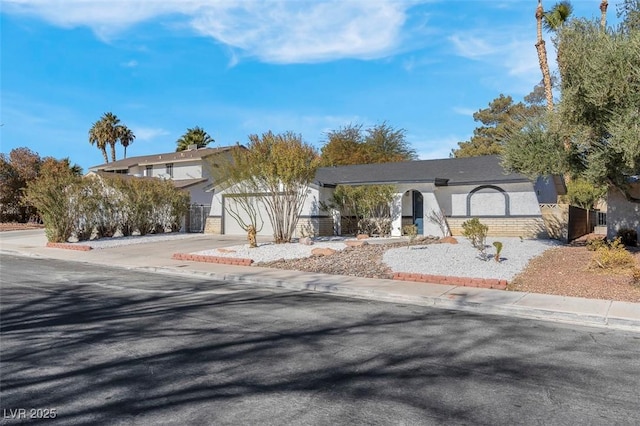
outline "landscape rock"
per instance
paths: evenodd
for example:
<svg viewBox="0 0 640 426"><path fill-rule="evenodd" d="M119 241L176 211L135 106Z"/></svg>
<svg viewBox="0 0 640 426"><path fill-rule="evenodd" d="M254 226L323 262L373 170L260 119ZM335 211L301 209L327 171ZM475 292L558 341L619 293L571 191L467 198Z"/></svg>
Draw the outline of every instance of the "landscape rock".
<svg viewBox="0 0 640 426"><path fill-rule="evenodd" d="M366 234L358 234L356 237L357 241L358 240L368 239L370 237Z"/></svg>
<svg viewBox="0 0 640 426"><path fill-rule="evenodd" d="M319 257L325 256L329 256L335 253L337 251L336 250L329 248L314 248L311 252L312 257L313 256L321 256Z"/></svg>
<svg viewBox="0 0 640 426"><path fill-rule="evenodd" d="M457 239L451 236L447 236L440 239L440 243L457 244L459 244L458 243Z"/></svg>
<svg viewBox="0 0 640 426"><path fill-rule="evenodd" d="M361 241L345 241L344 244L348 247L358 247L370 244L366 241L359 240Z"/></svg>
<svg viewBox="0 0 640 426"><path fill-rule="evenodd" d="M299 245L300 244L305 245L312 245L314 244L310 237L303 237L298 240Z"/></svg>

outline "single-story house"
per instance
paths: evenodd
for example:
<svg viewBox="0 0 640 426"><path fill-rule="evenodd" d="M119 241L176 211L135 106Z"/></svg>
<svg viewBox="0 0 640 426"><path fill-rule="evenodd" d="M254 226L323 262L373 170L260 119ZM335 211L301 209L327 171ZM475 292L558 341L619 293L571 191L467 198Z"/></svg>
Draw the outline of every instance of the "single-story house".
<svg viewBox="0 0 640 426"><path fill-rule="evenodd" d="M416 224L420 235L443 236L440 226L429 218L435 213L443 212L450 232L454 235L461 235L463 221L476 217L489 227L489 235L530 237L547 235L540 207L540 203L557 203L557 195L566 194L566 189L562 177L555 176L532 181L524 175L505 171L498 156L456 158L319 168L310 186L298 227L298 237L311 230L314 235L332 235L340 230L340 219L335 212L321 211L321 202L327 202L338 185L361 185L384 184L392 185L397 189L392 206L392 235L400 236L404 225ZM228 191L221 187L214 187L211 208L205 229L206 233L239 235L245 232L225 209ZM266 214L263 210L264 226L260 234L267 236L273 233Z"/></svg>
<svg viewBox="0 0 640 426"><path fill-rule="evenodd" d="M640 239L640 203L628 201L620 190L613 188L609 188L607 195L607 239L612 240L616 237L619 230L624 229L630 229L635 230ZM640 198L640 178L634 177L629 179L629 194L635 198Z"/></svg>

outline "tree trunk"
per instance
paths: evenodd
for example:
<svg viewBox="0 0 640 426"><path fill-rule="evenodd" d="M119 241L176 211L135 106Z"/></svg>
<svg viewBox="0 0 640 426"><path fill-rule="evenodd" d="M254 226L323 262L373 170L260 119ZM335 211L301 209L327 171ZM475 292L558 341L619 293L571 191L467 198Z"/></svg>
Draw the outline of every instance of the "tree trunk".
<svg viewBox="0 0 640 426"><path fill-rule="evenodd" d="M601 16L600 27L601 25L601 30L604 31L606 30L606 16L608 5L608 0L602 0L600 6Z"/></svg>
<svg viewBox="0 0 640 426"><path fill-rule="evenodd" d="M553 98L551 76L548 63L545 41L542 36L542 21L544 14L541 0L539 0L535 15L537 23L537 42L535 45L537 50L540 68L543 76L543 83L547 105L547 109L552 112L553 108Z"/></svg>
<svg viewBox="0 0 640 426"><path fill-rule="evenodd" d="M116 160L116 148L115 143L111 144L110 143L111 150L111 154L112 162L115 162Z"/></svg>
<svg viewBox="0 0 640 426"><path fill-rule="evenodd" d="M106 150L107 149L103 147L101 150L102 153L106 164L107 163L109 162L108 156Z"/></svg>

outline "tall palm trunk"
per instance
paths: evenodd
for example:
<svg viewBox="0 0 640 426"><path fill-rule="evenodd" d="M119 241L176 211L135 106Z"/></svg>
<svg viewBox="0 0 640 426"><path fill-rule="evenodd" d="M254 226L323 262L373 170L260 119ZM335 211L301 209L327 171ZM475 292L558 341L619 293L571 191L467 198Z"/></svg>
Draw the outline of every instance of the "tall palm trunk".
<svg viewBox="0 0 640 426"><path fill-rule="evenodd" d="M116 161L116 145L115 140L114 142L110 142L111 152L112 163Z"/></svg>
<svg viewBox="0 0 640 426"><path fill-rule="evenodd" d="M109 163L108 155L107 154L106 147L102 147L101 150L102 153L105 161L105 165L107 163Z"/></svg>
<svg viewBox="0 0 640 426"><path fill-rule="evenodd" d="M540 68L542 73L545 96L547 103L547 109L552 112L553 109L553 97L551 76L547 56L545 41L542 35L542 21L544 16L544 12L541 0L539 0L535 15L537 23L537 41L535 45L537 50Z"/></svg>
<svg viewBox="0 0 640 426"><path fill-rule="evenodd" d="M602 32L606 30L606 16L608 5L608 1L606 0L602 0L600 4L601 18L600 24Z"/></svg>

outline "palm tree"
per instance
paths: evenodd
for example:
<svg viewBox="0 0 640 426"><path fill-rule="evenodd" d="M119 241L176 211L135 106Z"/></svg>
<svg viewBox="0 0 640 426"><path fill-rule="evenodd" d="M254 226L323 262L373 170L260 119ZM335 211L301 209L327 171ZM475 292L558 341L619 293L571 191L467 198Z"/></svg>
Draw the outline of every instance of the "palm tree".
<svg viewBox="0 0 640 426"><path fill-rule="evenodd" d="M558 3L549 11L545 12L542 6L542 1L538 0L538 4L535 15L537 23L537 38L536 47L538 55L539 63L543 77L543 83L548 110L553 110L553 104L552 81L547 56L545 42L542 35L542 29L544 25L545 30L552 32L557 32L571 14L573 9L571 3L565 0ZM558 52L558 62L560 62L560 52Z"/></svg>
<svg viewBox="0 0 640 426"><path fill-rule="evenodd" d="M105 128L105 124L101 119L93 124L89 131L88 135L90 144L93 145L95 144L102 153L104 158L105 163L109 162L106 150L108 136Z"/></svg>
<svg viewBox="0 0 640 426"><path fill-rule="evenodd" d="M107 144L111 147L111 155L112 161L116 161L116 153L115 146L119 136L119 125L120 121L117 116L110 112L106 112L101 118L101 119L94 123L92 127L89 131L89 140L92 145L95 143L102 152L105 159L105 164L109 161L107 156L106 149Z"/></svg>
<svg viewBox="0 0 640 426"><path fill-rule="evenodd" d="M177 141L177 147L176 152L182 151L187 149L191 145L197 145L198 148L206 147L210 143L215 142L215 140L203 129L197 126L194 128L188 128L186 133L180 137Z"/></svg>
<svg viewBox="0 0 640 426"><path fill-rule="evenodd" d="M601 29L602 31L606 30L606 16L608 5L608 1L606 0L602 0L600 4L601 18L601 23L600 21Z"/></svg>
<svg viewBox="0 0 640 426"><path fill-rule="evenodd" d="M134 142L135 136L133 132L128 128L124 125L120 125L118 128L118 136L120 143L124 148L124 157L126 160L126 154L128 146Z"/></svg>

